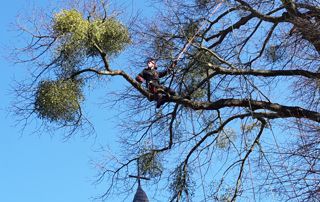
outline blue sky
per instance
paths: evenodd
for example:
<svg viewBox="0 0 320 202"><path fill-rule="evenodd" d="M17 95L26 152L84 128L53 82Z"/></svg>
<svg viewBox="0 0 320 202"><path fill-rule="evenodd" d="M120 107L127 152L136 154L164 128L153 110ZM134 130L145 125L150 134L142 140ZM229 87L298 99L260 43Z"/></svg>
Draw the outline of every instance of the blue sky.
<svg viewBox="0 0 320 202"><path fill-rule="evenodd" d="M97 89L98 93L91 93L90 98L86 102L86 107L90 110L89 117L94 124L97 133L97 137L87 137L75 136L65 142L60 133L55 136L50 136L46 134L30 134L31 130L27 129L24 134L21 134L21 128L15 126L15 118L9 113L10 107L10 103L15 99L12 93L12 82L15 78L16 80L28 78L25 65L15 65L6 59L8 52L7 46L16 40L17 32L11 31L11 25L15 20L17 14L21 11L27 8L30 1L16 0L2 1L0 23L1 27L0 32L1 39L0 43L1 49L1 55L0 66L1 70L0 89L0 121L1 125L0 140L0 201L13 202L74 202L72 201L82 202L91 201L91 197L94 197L103 192L104 187L93 185L96 170L90 165L90 160L95 159L98 155L95 151L99 144L104 145L114 145L116 138L115 120L110 121L113 115L113 111L106 113L102 111L97 98L103 98L104 93L104 89ZM132 10L131 6L134 5L133 10L144 9L147 4L143 1L138 0L133 5L133 1L124 1L126 6ZM33 4L38 5L46 5L48 1L42 0L38 0ZM121 201L114 198L107 201Z"/></svg>

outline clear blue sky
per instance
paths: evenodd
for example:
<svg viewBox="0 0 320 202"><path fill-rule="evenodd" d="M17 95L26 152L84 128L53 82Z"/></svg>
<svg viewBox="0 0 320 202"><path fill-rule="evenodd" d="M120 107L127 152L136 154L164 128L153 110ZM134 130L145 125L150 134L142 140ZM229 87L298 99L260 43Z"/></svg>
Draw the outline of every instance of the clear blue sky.
<svg viewBox="0 0 320 202"><path fill-rule="evenodd" d="M28 1L20 0L12 0L8 1L2 1L1 7L0 30L1 42L1 55L0 66L1 70L0 81L0 123L1 128L0 137L0 201L11 202L82 202L91 201L90 197L94 197L103 192L104 187L92 185L96 171L90 164L90 159L94 159L99 155L94 152L100 143L103 145L114 145L116 132L115 125L116 120L108 121L113 114L102 110L98 103L102 101L94 98L103 98L105 94L103 89L99 89L101 94L92 93L91 98L87 100L88 109L90 110L89 117L96 127L97 139L93 137L84 138L79 136L74 137L65 142L63 140L61 134L53 137L46 134L39 135L32 135L28 129L23 136L18 126L16 128L14 118L8 112L10 108L10 103L14 98L11 87L13 79L21 79L28 78L27 72L24 65L14 65L6 60L7 52L6 46L10 46L11 42L16 41L16 32L10 31L10 24L15 21L15 16L21 11L28 7ZM147 4L143 1L139 0L135 0L133 10L141 9L145 10ZM38 0L33 4L38 5L45 5L47 0ZM133 5L132 1L124 1L129 9ZM121 200L111 199L109 201L119 202Z"/></svg>

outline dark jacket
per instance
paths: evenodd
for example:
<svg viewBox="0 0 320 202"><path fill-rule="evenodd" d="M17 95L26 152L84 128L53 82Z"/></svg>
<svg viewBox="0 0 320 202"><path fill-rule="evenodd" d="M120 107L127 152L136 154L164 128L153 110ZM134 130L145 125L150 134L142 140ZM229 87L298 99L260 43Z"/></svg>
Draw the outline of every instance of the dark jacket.
<svg viewBox="0 0 320 202"><path fill-rule="evenodd" d="M160 86L160 82L159 79L167 75L169 71L167 70L162 71L158 71L155 69L153 69L145 68L141 73L140 72L136 78L137 81L141 83L145 81L146 83L147 89L151 83L153 85L156 86Z"/></svg>

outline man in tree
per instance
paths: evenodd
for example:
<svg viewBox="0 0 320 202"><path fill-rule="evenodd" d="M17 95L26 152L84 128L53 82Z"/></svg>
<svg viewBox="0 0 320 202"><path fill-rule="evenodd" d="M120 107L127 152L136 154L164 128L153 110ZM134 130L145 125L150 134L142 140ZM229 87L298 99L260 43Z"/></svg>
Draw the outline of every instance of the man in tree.
<svg viewBox="0 0 320 202"><path fill-rule="evenodd" d="M155 95L155 98L157 103L156 107L159 108L165 103L166 98L170 95L174 95L176 94L174 90L170 88L160 84L160 78L161 78L167 75L176 66L177 62L178 61L174 61L170 66L170 67L165 70L161 71L157 71L157 67L156 60L150 57L147 61L147 66L143 71L139 73L135 80L142 84L145 80L146 86L151 93Z"/></svg>

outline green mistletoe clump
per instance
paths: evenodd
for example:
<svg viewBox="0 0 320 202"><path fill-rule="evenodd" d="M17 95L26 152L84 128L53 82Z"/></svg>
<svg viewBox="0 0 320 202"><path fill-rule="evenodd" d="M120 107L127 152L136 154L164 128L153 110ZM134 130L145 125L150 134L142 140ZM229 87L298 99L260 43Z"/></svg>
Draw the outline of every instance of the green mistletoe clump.
<svg viewBox="0 0 320 202"><path fill-rule="evenodd" d="M61 80L53 81L49 80L40 82L37 89L35 99L35 109L41 119L42 118L47 119L51 121L58 121L56 122L62 121L67 122L74 121L77 117L78 113L80 109L80 103L83 99L81 88L81 83L76 80L69 79L67 80Z"/></svg>
<svg viewBox="0 0 320 202"><path fill-rule="evenodd" d="M148 176L152 178L154 177L158 177L162 174L163 168L159 155L160 154L154 151L150 151L152 152L146 153L144 154L139 157L139 168L142 175L144 175Z"/></svg>
<svg viewBox="0 0 320 202"><path fill-rule="evenodd" d="M67 57L75 57L75 54L81 53L85 56L97 56L101 53L98 51L102 51L108 55L114 55L121 52L131 41L128 29L116 19L114 18L99 19L99 18L91 20L85 19L79 11L74 9L70 10L63 10L54 16L52 28L53 32L60 42L60 46L57 47L57 52Z"/></svg>

